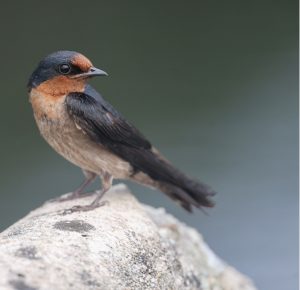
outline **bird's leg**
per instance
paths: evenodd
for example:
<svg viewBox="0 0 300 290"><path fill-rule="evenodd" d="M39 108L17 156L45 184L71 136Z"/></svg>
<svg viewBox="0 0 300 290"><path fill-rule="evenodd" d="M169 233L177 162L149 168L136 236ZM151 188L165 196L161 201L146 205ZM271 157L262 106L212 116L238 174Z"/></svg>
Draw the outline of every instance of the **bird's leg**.
<svg viewBox="0 0 300 290"><path fill-rule="evenodd" d="M84 175L85 175L85 179L80 186L69 195L65 197L60 197L54 200L60 202L72 200L77 198L84 197L83 191L90 183L94 181L97 175L94 173L90 171L84 170L82 170Z"/></svg>
<svg viewBox="0 0 300 290"><path fill-rule="evenodd" d="M84 175L85 175L85 179L81 185L74 191L73 192L74 195L78 195L77 196L82 194L84 189L91 183L96 179L97 175L93 172L85 170L82 170Z"/></svg>
<svg viewBox="0 0 300 290"><path fill-rule="evenodd" d="M68 210L67 209L68 213L70 213L80 211L89 211L101 206L105 205L108 202L102 201L104 202L100 202L101 199L107 191L111 188L113 179L113 176L106 172L104 172L104 173L100 175L100 177L102 181L102 189L96 193L97 195L95 199L91 204L84 206L75 206Z"/></svg>

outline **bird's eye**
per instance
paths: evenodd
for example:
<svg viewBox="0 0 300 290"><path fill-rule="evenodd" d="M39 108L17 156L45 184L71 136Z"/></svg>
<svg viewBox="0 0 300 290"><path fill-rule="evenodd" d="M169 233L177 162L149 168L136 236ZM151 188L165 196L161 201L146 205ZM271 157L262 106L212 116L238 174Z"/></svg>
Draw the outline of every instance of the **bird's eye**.
<svg viewBox="0 0 300 290"><path fill-rule="evenodd" d="M70 73L71 69L70 65L66 64L61 64L58 69L60 70L58 71L62 74L66 74Z"/></svg>

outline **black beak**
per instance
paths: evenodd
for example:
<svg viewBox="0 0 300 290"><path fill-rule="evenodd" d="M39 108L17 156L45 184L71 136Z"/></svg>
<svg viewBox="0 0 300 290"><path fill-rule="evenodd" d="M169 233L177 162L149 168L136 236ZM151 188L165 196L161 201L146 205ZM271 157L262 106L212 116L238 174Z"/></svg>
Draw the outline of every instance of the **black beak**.
<svg viewBox="0 0 300 290"><path fill-rule="evenodd" d="M100 69L93 67L91 67L88 72L83 73L74 75L75 76L71 76L71 78L82 78L98 76L108 76L108 74L104 71Z"/></svg>

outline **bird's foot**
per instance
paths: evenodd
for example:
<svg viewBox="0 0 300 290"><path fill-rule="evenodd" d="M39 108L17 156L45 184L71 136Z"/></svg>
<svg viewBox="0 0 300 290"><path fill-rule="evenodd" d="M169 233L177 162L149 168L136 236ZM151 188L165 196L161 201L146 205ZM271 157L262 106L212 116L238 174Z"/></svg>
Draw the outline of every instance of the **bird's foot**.
<svg viewBox="0 0 300 290"><path fill-rule="evenodd" d="M83 198L92 194L96 193L98 191L83 193L83 190L92 182L93 182L96 177L96 174L92 172L84 170L83 171L83 172L86 177L86 178L82 184L75 190L73 192L57 198L52 199L48 202L61 202L68 201L79 198Z"/></svg>
<svg viewBox="0 0 300 290"><path fill-rule="evenodd" d="M62 202L69 201L80 198L84 198L91 195L96 193L95 191L91 192L84 193L80 193L75 191L75 192L70 193L66 195L61 196L56 198L54 198L48 201L49 202Z"/></svg>
<svg viewBox="0 0 300 290"><path fill-rule="evenodd" d="M79 212L84 211L82 212L89 211L90 211L108 204L110 203L107 201L103 201L101 202L94 202L88 205L82 206L81 205L73 206L72 208L64 210L63 213L63 215L75 213L73 212Z"/></svg>

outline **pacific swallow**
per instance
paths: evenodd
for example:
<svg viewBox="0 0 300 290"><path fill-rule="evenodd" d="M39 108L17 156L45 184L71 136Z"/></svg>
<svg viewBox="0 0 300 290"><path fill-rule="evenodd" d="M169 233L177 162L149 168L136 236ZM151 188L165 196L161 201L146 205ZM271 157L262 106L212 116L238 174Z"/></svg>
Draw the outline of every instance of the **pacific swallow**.
<svg viewBox="0 0 300 290"><path fill-rule="evenodd" d="M86 178L79 188L68 197L61 200L78 198L82 196L84 188L99 176L102 182L102 189L98 191L95 200L89 205L72 207L72 211L84 211L91 210L102 205L101 198L110 188L114 179L120 179L131 180L146 186L160 190L177 202L187 211L192 212L192 208L211 207L215 204L210 197L215 194L209 187L188 177L176 168L154 148L138 129L129 122L91 86L87 83L89 79L95 76L107 76L106 72L93 66L90 60L80 53L72 51L59 51L51 54L41 60L29 79L28 88L30 100L36 122L41 134L52 147L65 158L82 169Z"/></svg>

